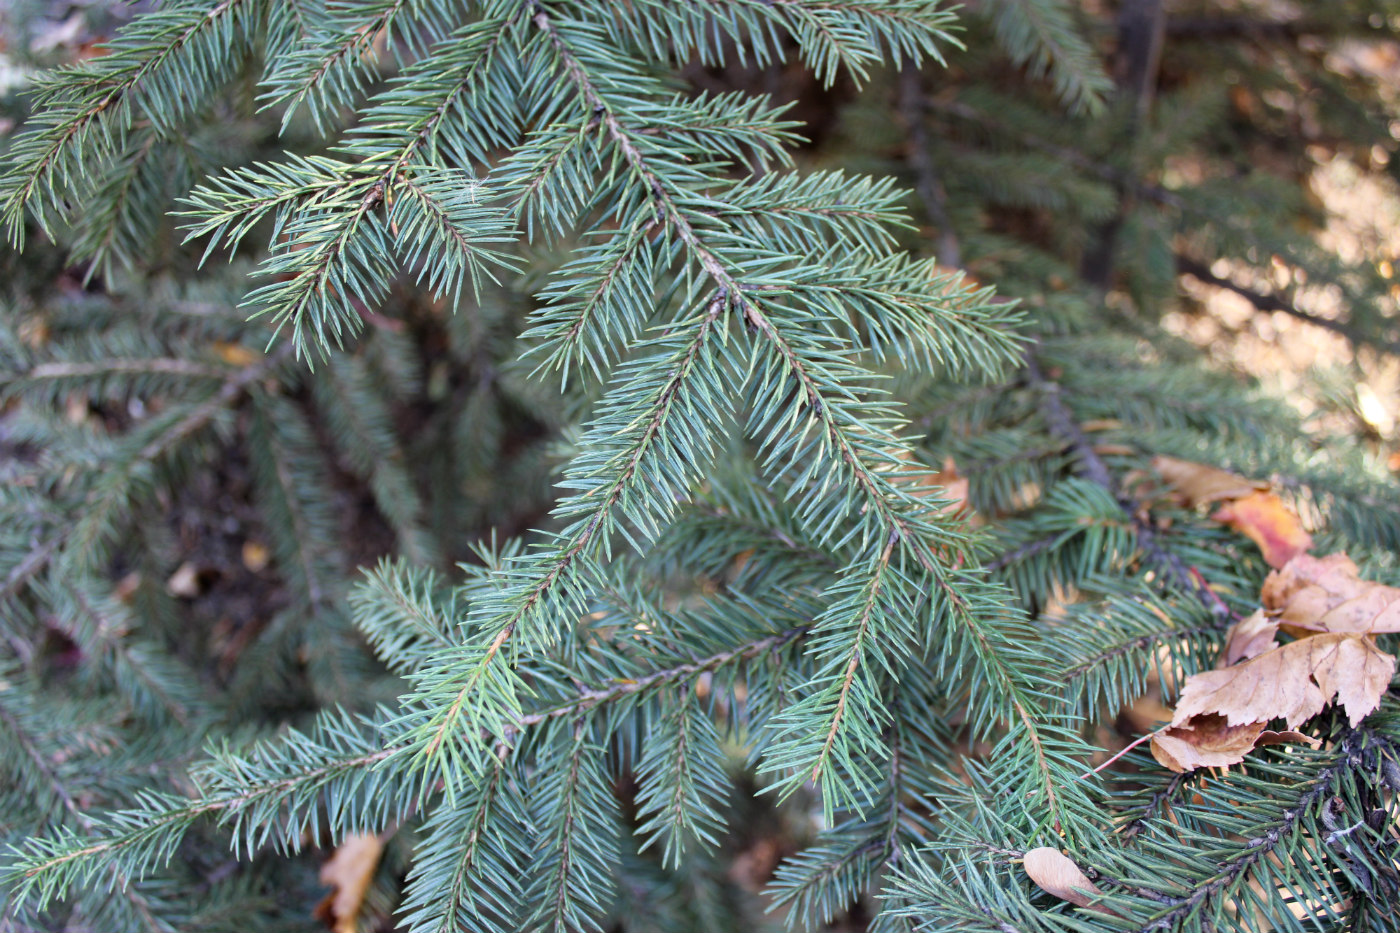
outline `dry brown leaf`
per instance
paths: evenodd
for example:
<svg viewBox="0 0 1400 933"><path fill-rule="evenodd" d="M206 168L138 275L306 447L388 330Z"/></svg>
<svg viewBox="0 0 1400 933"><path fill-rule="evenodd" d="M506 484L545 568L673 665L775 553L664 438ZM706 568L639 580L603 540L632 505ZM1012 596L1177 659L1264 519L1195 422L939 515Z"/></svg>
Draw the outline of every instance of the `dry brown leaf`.
<svg viewBox="0 0 1400 933"><path fill-rule="evenodd" d="M249 366L259 358L258 354L250 348L237 343L222 341L215 341L212 346L217 356L224 362L232 366L243 367Z"/></svg>
<svg viewBox="0 0 1400 933"><path fill-rule="evenodd" d="M944 514L964 514L971 525L979 525L982 521L970 507L970 483L967 477L960 475L952 457L946 457L940 471L924 472L928 469L906 454L901 470L908 472L921 472L917 482L917 495L951 500L940 511Z"/></svg>
<svg viewBox="0 0 1400 933"><path fill-rule="evenodd" d="M1396 659L1380 650L1367 637L1332 632L1290 643L1228 668L1195 674L1186 680L1171 726L1186 726L1194 716L1221 713L1230 725L1245 725L1282 717L1290 730L1317 713L1335 697L1345 709L1352 727L1377 707L1395 672Z"/></svg>
<svg viewBox="0 0 1400 933"><path fill-rule="evenodd" d="M1226 524L1247 536L1259 546L1266 562L1272 567L1279 568L1295 557L1306 552L1312 546L1312 538L1302 526L1299 518L1276 494L1269 492L1255 492L1226 504L1212 515L1212 519Z"/></svg>
<svg viewBox="0 0 1400 933"><path fill-rule="evenodd" d="M1278 646L1276 636L1279 626L1277 622L1268 618L1261 609L1246 618L1241 620L1231 627L1227 633L1225 647L1220 657L1217 667L1228 667L1240 661L1255 657Z"/></svg>
<svg viewBox="0 0 1400 933"><path fill-rule="evenodd" d="M1049 894L1077 905L1113 915L1108 908L1094 903L1093 899L1102 895L1101 891L1094 885L1072 860L1053 847L1042 847L1027 851L1023 858L1023 865L1027 874L1034 883Z"/></svg>
<svg viewBox="0 0 1400 933"><path fill-rule="evenodd" d="M336 933L355 933L357 919L382 852L382 844L375 834L354 833L345 837L332 856L321 868L319 876L322 883L332 886L334 890L316 908L316 915Z"/></svg>
<svg viewBox="0 0 1400 933"><path fill-rule="evenodd" d="M192 598L200 595L202 588L199 577L199 570L192 562L183 562L166 582L166 590L172 595L180 597Z"/></svg>
<svg viewBox="0 0 1400 933"><path fill-rule="evenodd" d="M1152 755L1159 763L1175 772L1186 772L1202 767L1222 767L1238 763L1255 747L1255 743L1264 730L1266 722L1259 722L1231 725L1219 713L1195 717L1187 724L1170 726L1154 735L1150 744Z"/></svg>
<svg viewBox="0 0 1400 933"><path fill-rule="evenodd" d="M1265 730L1255 743L1255 748L1272 745L1287 744L1305 744L1314 749L1321 748L1321 740L1292 730L1277 731Z"/></svg>
<svg viewBox="0 0 1400 933"><path fill-rule="evenodd" d="M1269 484L1256 482L1226 471L1203 464L1162 455L1153 457L1152 464L1154 468L1180 496L1188 507L1221 500L1238 499L1269 488Z"/></svg>
<svg viewBox="0 0 1400 933"><path fill-rule="evenodd" d="M1374 634L1400 632L1400 589L1360 579L1356 565L1344 552L1320 558L1301 554L1268 576L1261 591L1265 607L1280 612L1279 620L1290 632L1342 632Z"/></svg>
<svg viewBox="0 0 1400 933"><path fill-rule="evenodd" d="M977 525L982 523L972 508L970 502L970 482L968 478L959 474L953 458L947 457L944 461L940 472L931 477L930 481L942 487L941 496L952 502L941 511L948 514L963 513L967 516L969 524Z"/></svg>
<svg viewBox="0 0 1400 933"><path fill-rule="evenodd" d="M267 546L257 541L249 540L242 545L241 554L243 564L250 572L259 573L269 565L271 555Z"/></svg>
<svg viewBox="0 0 1400 933"><path fill-rule="evenodd" d="M1265 722L1230 725L1222 715L1212 713L1194 717L1188 724L1169 727L1154 735L1151 744L1151 752L1158 762L1172 771L1180 773L1204 767L1224 767L1242 762L1251 751L1264 745L1291 743L1307 744L1316 749L1320 744L1317 740L1294 731L1275 732L1265 729Z"/></svg>

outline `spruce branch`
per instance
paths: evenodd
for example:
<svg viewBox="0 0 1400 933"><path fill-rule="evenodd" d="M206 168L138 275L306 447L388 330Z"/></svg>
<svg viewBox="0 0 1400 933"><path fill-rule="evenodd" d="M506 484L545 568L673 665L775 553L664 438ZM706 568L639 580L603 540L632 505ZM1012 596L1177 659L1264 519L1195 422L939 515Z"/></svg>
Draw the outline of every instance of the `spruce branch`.
<svg viewBox="0 0 1400 933"><path fill-rule="evenodd" d="M42 119L41 128L27 132L10 152L6 183L0 190L0 218L9 229L10 242L17 248L23 244L23 222L26 210L35 207L35 200L57 201L73 181L91 178L82 149L91 144L100 156L114 152L138 112L168 135L198 97L179 85L190 73L182 60L196 41L217 42L235 29L229 21L256 4L251 0L220 0L211 7L188 1L142 19L137 28L114 47L113 53L61 75L72 81L71 91L56 83L51 100L57 112ZM53 234L50 204L35 213L46 233ZM221 67L207 77L217 80Z"/></svg>
<svg viewBox="0 0 1400 933"><path fill-rule="evenodd" d="M479 727L478 715L467 707L468 698L480 694L476 688L520 623L534 613L546 593L568 574L575 560L610 521L612 510L630 485L672 405L721 313L731 308L773 345L785 370L795 381L806 409L822 423L827 436L863 490L867 509L881 518L890 547L900 537L915 537L914 552L927 571L937 573L937 562L926 539L935 529L922 519L917 530L895 504L902 498L907 510L912 499L874 469L838 417L841 407L827 399L791 340L780 333L749 287L706 242L686 208L680 205L680 192L656 169L644 151L635 127L628 126L596 86L593 78L543 4L533 4L532 23L547 39L560 69L572 85L582 107L601 130L648 199L659 223L678 239L717 290L693 338L680 355L644 417L644 428L616 463L615 477L606 488L592 490L597 496L568 534L551 549L556 556L546 559L538 576L511 600L511 608L491 621L492 635L465 675L448 679L460 683L442 713L433 716L422 741L425 762L436 760L464 716L470 730ZM854 672L844 674L831 730L823 747L829 747L841 725Z"/></svg>
<svg viewBox="0 0 1400 933"><path fill-rule="evenodd" d="M624 698L653 691L658 688L692 681L701 674L715 671L729 665L759 659L807 637L811 631L811 626L799 626L757 639L714 654L651 672L639 678L630 678L611 686L588 689L565 701L540 711L521 716L514 722L512 731L517 733L550 720L576 716ZM507 747L503 742L498 748Z"/></svg>
<svg viewBox="0 0 1400 933"><path fill-rule="evenodd" d="M1388 307L1386 266L1350 260L1288 219L1315 216L1287 169L1327 148L1343 158L1390 150L1374 86L1331 65L1350 12L1261 33L1279 70L1266 76L1234 25L1200 27L1227 37L1153 94L1159 0L1125 5L1155 28L1123 31L1124 69L1139 100L1135 154L1112 149L1128 114L1089 111L1114 14L1057 0L983 0L943 94L929 94L916 64L957 43L934 0L482 0L174 0L113 36L111 53L36 83L35 115L5 164L44 170L0 181L0 218L62 232L72 254L108 272L78 288L56 249L0 258L14 285L0 333L0 651L0 755L16 778L0 828L13 841L0 926L219 930L295 921L308 862L295 849L404 827L360 908L361 921L426 933L651 925L660 932L753 927L752 901L781 906L790 925L860 924L868 904L872 929L1209 931L1228 926L1390 928L1397 723L1393 697L1356 732L1320 719L1330 749L1271 748L1209 782L1164 774L1139 754L1129 779L1090 767L1090 738L1157 676L1166 685L1211 667L1224 626L1263 568L1227 529L1188 510L1148 516L1123 472L1145 449L1239 467L1314 506L1317 527L1375 580L1391 582L1398 535L1382 465L1189 361L1192 349L1156 326L1193 262L1276 254L1356 308ZM1116 916L1079 911L1033 889L1017 859L1041 846L1066 847ZM735 852L773 821L812 827L756 900ZM917 232L895 183L846 172L857 163L905 171L940 262L900 251ZM1073 267L1099 233L1124 289L1099 302ZM1218 278L1266 313L1290 295ZM164 236L168 201L186 188L183 245ZM201 568L198 596L161 587L175 566ZM1330 330L1394 339L1360 310ZM230 302L260 273L248 305L266 318L250 326ZM410 559L383 562L352 590L351 567L390 551ZM138 522L143 504L170 499L170 521ZM188 730L208 730L213 742L192 766ZM1277 125L1307 121L1307 153ZM462 579L417 565L465 560ZM495 527L530 537L483 547ZM363 716L325 712L335 701L370 707Z"/></svg>
<svg viewBox="0 0 1400 933"><path fill-rule="evenodd" d="M1306 820L1313 817L1324 801L1337 793L1339 780L1359 763L1361 750L1373 741L1393 749L1393 743L1362 728L1349 731L1332 751L1332 761L1310 776L1307 785L1280 814L1279 820L1261 835L1247 840L1221 859L1211 875L1192 885L1186 893L1170 893L1165 899L1163 908L1153 913L1149 921L1137 928L1137 933L1157 933L1175 929L1188 917L1201 915L1221 898L1230 895L1262 861L1271 858L1287 859L1295 838L1308 830ZM1223 910L1223 904L1211 912Z"/></svg>
<svg viewBox="0 0 1400 933"><path fill-rule="evenodd" d="M1054 0L985 0L978 12L990 15L999 40L1017 66L1025 66L1034 77L1050 77L1059 98L1077 113L1099 114L1105 110L1105 100L1111 95L1112 83L1091 46L1074 21L1075 13L1072 5Z"/></svg>
<svg viewBox="0 0 1400 933"><path fill-rule="evenodd" d="M263 97L265 107L284 106L283 129L302 106L307 106L317 125L324 130L337 103L363 87L377 73L381 47L391 55L397 56L396 40L405 40L414 52L422 53L430 42L446 38L452 27L435 0L375 0L334 10L316 32L305 33L311 38L284 58L267 77L268 88ZM319 31L327 30L331 37L326 39Z"/></svg>
<svg viewBox="0 0 1400 933"><path fill-rule="evenodd" d="M512 749L502 745L471 796L460 808L441 807L427 820L425 838L409 880L402 915L414 933L454 933L468 923L506 932L506 924L520 912L521 884L513 868L528 856L519 838L522 802L512 787ZM501 917L501 924L493 926L488 918ZM447 878L441 876L446 866Z"/></svg>
<svg viewBox="0 0 1400 933"><path fill-rule="evenodd" d="M140 451L139 459L152 460L210 422L219 412L237 403L245 394L262 380L273 374L292 354L292 348L284 346L272 350L263 358L241 369L227 378L215 394L189 412L154 439Z"/></svg>
<svg viewBox="0 0 1400 933"><path fill-rule="evenodd" d="M393 747L383 747L375 730L365 730L364 723L340 716L324 717L312 733L291 732L279 742L265 743L243 757L217 748L197 776L201 794L193 801L170 794L142 792L133 808L108 814L89 836L80 836L69 831L30 840L6 869L5 879L21 897L35 896L40 911L64 890L80 887L114 867L137 879L156 867L167 865L195 821L211 816L232 827L236 844L250 851L274 837L288 849L302 845L301 829L316 819L320 808L329 802L332 826L361 818L357 808L377 814L411 805L393 782L376 782L369 790L364 782L377 773L376 766L400 752Z"/></svg>
<svg viewBox="0 0 1400 933"><path fill-rule="evenodd" d="M489 642L474 660L447 708L431 718L422 754L426 762L436 760L446 741L461 728L460 721L467 716L467 729L479 728L478 717L469 710L468 702L495 665L500 652L521 624L537 612L542 600L559 581L571 573L577 560L611 524L613 511L635 482L642 463L659 439L682 392L691 380L700 355L712 337L725 305L725 297L718 295L710 299L704 312L689 324L694 331L670 356L669 373L639 415L631 420L633 435L615 460L619 461L611 479L603 486L593 488L599 494L585 506L587 510L563 539L555 544L543 561L542 571L508 602L509 610L493 622L494 631Z"/></svg>

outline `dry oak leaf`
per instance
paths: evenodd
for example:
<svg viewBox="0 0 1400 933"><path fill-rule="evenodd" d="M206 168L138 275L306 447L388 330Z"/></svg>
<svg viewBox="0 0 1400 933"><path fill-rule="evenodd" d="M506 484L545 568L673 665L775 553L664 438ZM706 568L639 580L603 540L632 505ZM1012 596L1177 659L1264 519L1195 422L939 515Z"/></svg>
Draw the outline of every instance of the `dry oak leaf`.
<svg viewBox="0 0 1400 933"><path fill-rule="evenodd" d="M1187 507L1222 500L1230 500L1242 498L1269 487L1268 483L1255 482L1215 467L1163 455L1153 457L1152 466L1179 495Z"/></svg>
<svg viewBox="0 0 1400 933"><path fill-rule="evenodd" d="M1087 877L1072 860L1053 847L1040 847L1026 852L1023 858L1023 866L1027 874L1034 883L1049 894L1077 905L1113 915L1113 911L1094 902L1094 898L1101 897L1102 893Z"/></svg>
<svg viewBox="0 0 1400 933"><path fill-rule="evenodd" d="M1368 637L1342 633L1326 633L1307 638L1271 650L1232 667L1195 674L1186 680L1171 727L1187 725L1193 717L1210 713L1222 714L1230 725L1242 725L1283 718L1289 730L1316 714L1335 697L1345 710L1352 727L1378 706L1395 672L1396 658L1379 650Z"/></svg>
<svg viewBox="0 0 1400 933"><path fill-rule="evenodd" d="M321 867L319 878L323 884L331 885L335 890L316 907L315 915L336 933L356 933L356 921L382 853L382 844L376 834L356 833L346 836L326 863Z"/></svg>
<svg viewBox="0 0 1400 933"><path fill-rule="evenodd" d="M1276 494L1269 492L1255 492L1229 502L1211 515L1212 519L1227 525L1246 535L1258 545L1270 567L1280 568L1297 556L1305 553L1312 544L1311 535L1302 527L1300 519Z"/></svg>
<svg viewBox="0 0 1400 933"><path fill-rule="evenodd" d="M1279 613L1278 619L1288 631L1363 633L1367 634L1400 632L1400 589L1360 579L1357 567L1344 552L1320 558L1300 555L1269 575L1262 588L1262 600L1265 607Z"/></svg>
<svg viewBox="0 0 1400 933"><path fill-rule="evenodd" d="M1225 646L1217 664L1218 668L1228 667L1244 660L1255 657L1278 646L1276 638L1280 623L1269 618L1262 609L1234 624L1227 632Z"/></svg>
<svg viewBox="0 0 1400 933"><path fill-rule="evenodd" d="M1221 714L1212 713L1195 717L1185 725L1169 727L1154 735L1151 744L1151 752L1158 763L1179 774L1203 767L1224 767L1242 762L1249 753L1260 746L1287 743L1301 743L1316 748L1321 744L1318 740L1294 731L1278 732L1267 730L1265 721L1231 726Z"/></svg>

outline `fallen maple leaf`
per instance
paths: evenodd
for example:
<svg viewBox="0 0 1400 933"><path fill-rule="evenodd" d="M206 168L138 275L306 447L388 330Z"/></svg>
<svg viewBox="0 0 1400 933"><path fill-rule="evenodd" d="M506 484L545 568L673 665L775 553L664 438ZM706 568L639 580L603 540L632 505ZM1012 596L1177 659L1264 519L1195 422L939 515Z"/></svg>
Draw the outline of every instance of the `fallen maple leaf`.
<svg viewBox="0 0 1400 933"><path fill-rule="evenodd" d="M375 834L355 833L346 836L330 858L321 868L319 878L323 884L331 885L334 889L316 909L316 916L324 922L336 933L355 933L357 919L382 852L382 844Z"/></svg>
<svg viewBox="0 0 1400 933"><path fill-rule="evenodd" d="M1071 859L1053 847L1042 847L1027 851L1023 858L1023 866L1027 874L1035 884L1048 893L1074 904L1116 916L1111 910L1094 902L1094 898L1102 896L1102 892L1096 887Z"/></svg>
<svg viewBox="0 0 1400 933"><path fill-rule="evenodd" d="M1274 493L1257 491L1227 503L1211 515L1212 519L1223 523L1246 535L1259 546L1266 562L1272 567L1279 568L1295 557L1306 552L1312 544L1312 537L1302 526L1299 517Z"/></svg>
<svg viewBox="0 0 1400 933"><path fill-rule="evenodd" d="M1307 744L1316 749L1321 744L1318 740L1294 731L1279 732L1267 730L1263 721L1231 726L1221 714L1211 713L1193 717L1186 725L1170 726L1154 735L1151 742L1151 752L1159 763L1175 772L1185 772L1204 767L1224 767L1242 762L1249 753L1260 746L1287 743Z"/></svg>
<svg viewBox="0 0 1400 933"><path fill-rule="evenodd" d="M1344 552L1320 558L1300 555L1269 575L1263 586L1262 597L1264 606L1280 613L1278 618L1287 631L1297 634L1308 632L1387 633L1400 632L1400 589L1360 579L1357 566Z"/></svg>
<svg viewBox="0 0 1400 933"><path fill-rule="evenodd" d="M1303 527L1299 518L1265 482L1253 481L1211 466L1159 455L1151 462L1187 507L1224 500L1224 504L1210 517L1244 534L1257 543L1270 567L1279 568L1296 555L1306 552L1313 540Z"/></svg>
<svg viewBox="0 0 1400 933"><path fill-rule="evenodd" d="M1269 484L1255 482L1215 467L1163 455L1153 457L1152 465L1177 493L1187 507L1228 499L1238 499L1269 488Z"/></svg>
<svg viewBox="0 0 1400 933"><path fill-rule="evenodd" d="M1230 725L1247 725L1282 717L1290 730L1319 712L1336 696L1353 727L1377 707L1395 672L1396 658L1379 650L1369 638L1347 633L1326 633L1307 638L1268 651L1232 667L1195 674L1186 680L1171 726L1186 726L1194 716L1212 713L1222 714Z"/></svg>

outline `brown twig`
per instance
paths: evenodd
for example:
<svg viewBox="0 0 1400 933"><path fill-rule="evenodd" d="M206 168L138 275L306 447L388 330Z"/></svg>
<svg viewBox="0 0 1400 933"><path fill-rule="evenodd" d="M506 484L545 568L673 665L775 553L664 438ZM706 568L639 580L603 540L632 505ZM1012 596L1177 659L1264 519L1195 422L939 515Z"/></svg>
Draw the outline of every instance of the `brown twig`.
<svg viewBox="0 0 1400 933"><path fill-rule="evenodd" d="M1138 746L1154 737L1157 732L1150 732L1139 737L1099 765L1078 776L1077 780L1084 780L1108 767Z"/></svg>
<svg viewBox="0 0 1400 933"><path fill-rule="evenodd" d="M1025 355L1025 373L1030 386L1040 397L1040 410L1051 432L1063 441L1078 461L1078 474L1110 492L1132 524L1139 548L1145 557L1177 585L1191 593L1221 622L1233 615L1228 607L1179 557L1162 547L1158 540L1158 530L1148 521L1139 516L1138 503L1123 494L1107 465L1095 450L1062 397L1059 384L1044 375L1033 347Z"/></svg>
<svg viewBox="0 0 1400 933"><path fill-rule="evenodd" d="M1178 272L1188 275L1205 284L1227 290L1243 298L1261 312L1281 312L1312 325L1334 332L1359 345L1369 345L1393 354L1400 354L1400 341L1379 337L1367 337L1345 322L1329 319L1304 310L1276 295L1261 293L1238 283L1229 278L1214 274L1207 265L1179 252L1175 255Z"/></svg>
<svg viewBox="0 0 1400 933"><path fill-rule="evenodd" d="M908 137L907 159L915 174L917 191L928 217L939 230L938 260L941 265L951 268L962 266L959 241L947 211L948 198L930 151L930 140L925 120L926 104L921 71L912 64L906 64L900 74L898 110L905 124Z"/></svg>

